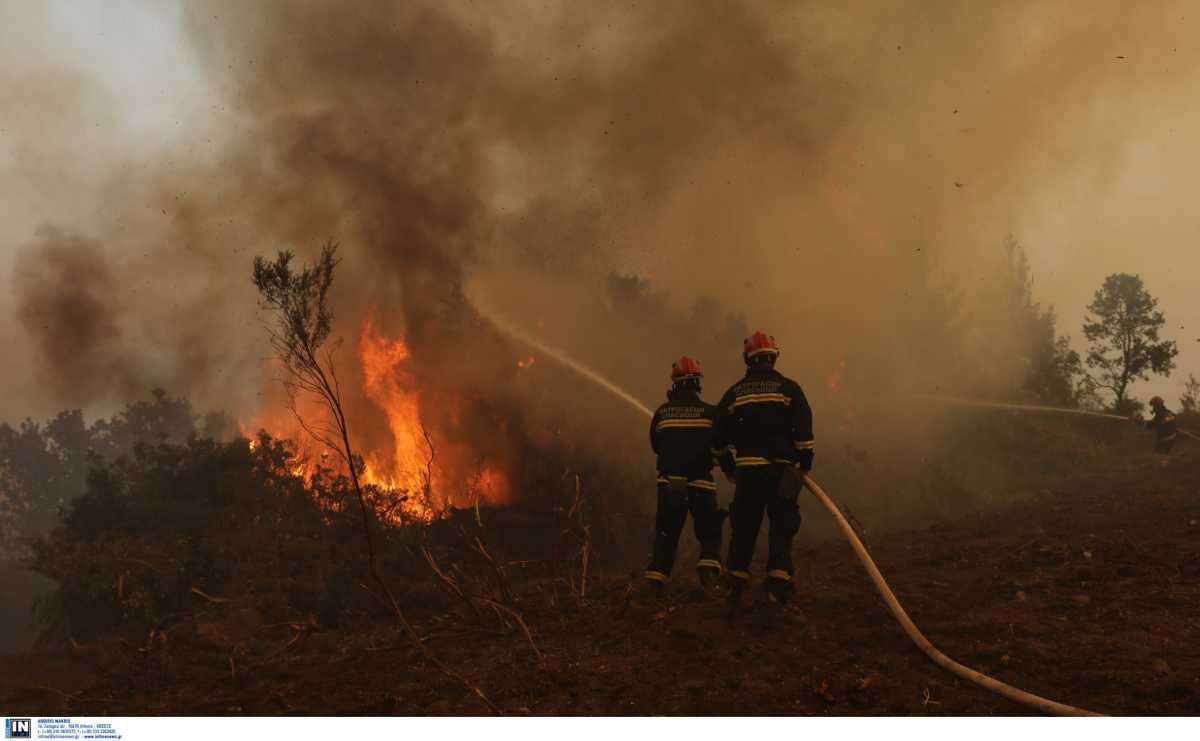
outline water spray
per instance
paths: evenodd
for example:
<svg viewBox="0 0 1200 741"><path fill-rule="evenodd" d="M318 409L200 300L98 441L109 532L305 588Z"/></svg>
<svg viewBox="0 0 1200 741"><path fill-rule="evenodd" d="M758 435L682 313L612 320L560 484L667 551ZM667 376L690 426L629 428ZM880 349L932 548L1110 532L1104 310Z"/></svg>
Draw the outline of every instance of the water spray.
<svg viewBox="0 0 1200 741"><path fill-rule="evenodd" d="M913 398L952 406L1038 412L1085 416L1122 421L1129 421L1129 417L1087 410L1073 409L1049 406L983 401L938 395L926 394L913 397ZM1177 427L1177 432L1193 439L1200 440L1200 435Z"/></svg>
<svg viewBox="0 0 1200 741"><path fill-rule="evenodd" d="M472 301L481 314L485 315L502 333L517 341L541 352L596 384L648 417L653 417L653 411L628 392L616 385L594 370L527 333L507 320L498 312L491 310L483 296L476 293L472 297Z"/></svg>
<svg viewBox="0 0 1200 741"><path fill-rule="evenodd" d="M1013 701L1047 714L1067 716L1094 716L1099 714L1041 697L1009 685L959 663L936 648L920 631L899 602L864 545L833 499L809 476L803 478L806 487L831 514L867 572L881 597L912 642L938 666L964 679ZM506 320L496 312L488 309L476 298L475 306L490 319L501 332L518 341L544 353L580 375L602 387L647 417L653 417L653 411L626 391L593 370L560 351L531 336ZM985 406L993 406L986 402L978 402ZM1099 416L1120 417L1090 413Z"/></svg>

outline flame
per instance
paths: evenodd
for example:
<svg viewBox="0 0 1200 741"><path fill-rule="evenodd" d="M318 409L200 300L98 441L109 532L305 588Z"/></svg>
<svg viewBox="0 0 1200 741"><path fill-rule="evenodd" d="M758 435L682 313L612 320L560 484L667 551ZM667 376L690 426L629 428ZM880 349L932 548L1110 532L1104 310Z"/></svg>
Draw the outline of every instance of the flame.
<svg viewBox="0 0 1200 741"><path fill-rule="evenodd" d="M841 392L846 367L846 362L844 358L840 360L836 369L826 377L826 385L831 394L835 395Z"/></svg>
<svg viewBox="0 0 1200 741"><path fill-rule="evenodd" d="M857 425L859 413L852 394L842 397L840 395L844 387L847 364L845 358L842 358L833 372L826 376L825 384L831 396L841 400L840 415L837 425L839 432L846 433L854 431Z"/></svg>
<svg viewBox="0 0 1200 741"><path fill-rule="evenodd" d="M410 353L403 339L390 339L376 332L374 326L374 310L370 310L364 320L359 339L359 353L366 395L385 412L393 439L392 449L386 453L372 451L364 456L365 467L362 475L366 482L387 489L427 498L432 485L433 447L420 415L420 397L409 366Z"/></svg>
<svg viewBox="0 0 1200 741"><path fill-rule="evenodd" d="M463 408L474 399L442 390L420 388L411 352L404 338L388 336L377 327L374 307L370 309L361 324L357 346L362 396L382 413L387 429L367 429L369 415L362 409L347 409L352 439L363 460L360 482L374 488L368 496L381 518L392 524L437 519L452 506L499 505L510 502L512 487L504 466L481 455L465 438L465 432L479 425ZM310 439L292 412L280 413L286 402L278 399L256 418L252 429L266 429L276 438L300 441ZM307 425L327 418L324 408L314 399L297 398L294 402ZM316 469L306 448L297 446L292 473L310 480ZM425 405L437 410L435 430L421 414ZM252 452L261 444L243 423L242 434L249 439ZM322 466L333 458L322 454Z"/></svg>
<svg viewBox="0 0 1200 741"><path fill-rule="evenodd" d="M288 459L288 472L292 475L306 480L310 479L314 472L313 468L309 462L309 456L306 448L302 448L298 445ZM262 444L256 434L250 431L244 423L239 423L240 435L247 439L249 452L255 453ZM296 430L300 429L298 423L296 423ZM285 437L281 435L272 435L276 437ZM323 452L322 459L327 456ZM260 425L259 429L266 429Z"/></svg>
<svg viewBox="0 0 1200 741"><path fill-rule="evenodd" d="M525 369L533 366L536 360L534 356L530 356L524 360L518 359L516 364L519 369Z"/></svg>

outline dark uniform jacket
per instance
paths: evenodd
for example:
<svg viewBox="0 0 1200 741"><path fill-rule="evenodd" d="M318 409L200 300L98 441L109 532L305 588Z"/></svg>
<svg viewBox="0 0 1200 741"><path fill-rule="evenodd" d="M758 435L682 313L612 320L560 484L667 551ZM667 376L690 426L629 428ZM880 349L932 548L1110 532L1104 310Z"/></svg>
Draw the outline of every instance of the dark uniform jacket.
<svg viewBox="0 0 1200 741"><path fill-rule="evenodd" d="M1152 418L1146 422L1146 427L1155 431L1155 442L1159 444L1172 442L1176 437L1177 433L1176 415L1164 407L1156 410Z"/></svg>
<svg viewBox="0 0 1200 741"><path fill-rule="evenodd" d="M717 408L701 400L697 392L689 390L671 390L668 394L668 401L659 407L650 422L650 445L656 454L659 483L667 483L669 478L680 477L688 479L690 486L715 491L711 473L714 463L713 431Z"/></svg>
<svg viewBox="0 0 1200 741"><path fill-rule="evenodd" d="M737 467L768 465L774 463L798 464L805 470L811 470L814 454L814 441L812 427L812 411L800 386L769 366L751 366L743 379L732 386L720 400L714 436L716 448L722 450L731 445L733 455L721 458L722 469L728 472Z"/></svg>

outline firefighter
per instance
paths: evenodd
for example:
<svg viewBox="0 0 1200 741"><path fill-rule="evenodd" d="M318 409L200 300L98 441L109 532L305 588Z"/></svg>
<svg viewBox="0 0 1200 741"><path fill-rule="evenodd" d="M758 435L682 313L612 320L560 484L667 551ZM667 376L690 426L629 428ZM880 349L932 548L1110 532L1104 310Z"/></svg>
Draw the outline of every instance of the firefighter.
<svg viewBox="0 0 1200 741"><path fill-rule="evenodd" d="M699 579L706 588L714 585L721 572L720 551L723 522L727 513L716 506L716 486L713 480L714 450L712 439L716 408L700 399L703 372L698 360L684 356L673 364L671 372L672 385L667 395L668 401L659 407L651 420L650 444L657 457L657 510L652 559L644 575L651 589L661 591L672 571L680 535L690 509L695 535L700 545L700 557L697 564Z"/></svg>
<svg viewBox="0 0 1200 741"><path fill-rule="evenodd" d="M1150 403L1153 413L1151 419L1145 422L1145 426L1154 431L1154 448L1157 453L1166 454L1170 453L1178 434L1175 414L1166 408L1163 398L1159 396L1155 396L1150 399Z"/></svg>
<svg viewBox="0 0 1200 741"><path fill-rule="evenodd" d="M744 341L743 358L747 367L746 376L731 387L720 400L714 437L717 449L732 448L732 456L720 456L722 471L737 485L730 511L732 534L726 562L731 616L736 610L750 579L749 569L764 512L769 519L766 591L778 605L786 606L792 594L792 541L801 526L798 499L803 475L812 469L814 454L812 411L800 386L774 369L780 351L773 337L757 331Z"/></svg>

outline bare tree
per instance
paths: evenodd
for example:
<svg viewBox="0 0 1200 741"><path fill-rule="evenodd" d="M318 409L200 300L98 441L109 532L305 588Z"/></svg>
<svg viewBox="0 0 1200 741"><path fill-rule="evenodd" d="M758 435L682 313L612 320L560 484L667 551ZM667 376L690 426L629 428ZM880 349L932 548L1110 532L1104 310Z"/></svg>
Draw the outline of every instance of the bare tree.
<svg viewBox="0 0 1200 741"><path fill-rule="evenodd" d="M335 243L329 242L323 247L316 265L293 269L291 252L283 251L271 262L259 256L254 259L253 281L259 292L262 308L268 311L271 317L267 324L271 344L285 371L284 382L292 410L303 429L316 440L336 452L345 464L359 505L370 577L385 597L404 633L429 661L482 700L495 714L501 712L481 690L435 657L416 632L378 570L372 524L372 512L364 495L360 479L360 457L355 454L333 357L333 348L326 344L331 331L333 315L329 305L329 292L338 262ZM295 402L301 394L314 398L325 408L321 419L305 419Z"/></svg>
<svg viewBox="0 0 1200 741"><path fill-rule="evenodd" d="M1184 393L1180 399L1181 411L1188 414L1195 414L1200 413L1200 379L1197 379L1194 374L1189 374L1188 380L1185 382Z"/></svg>

